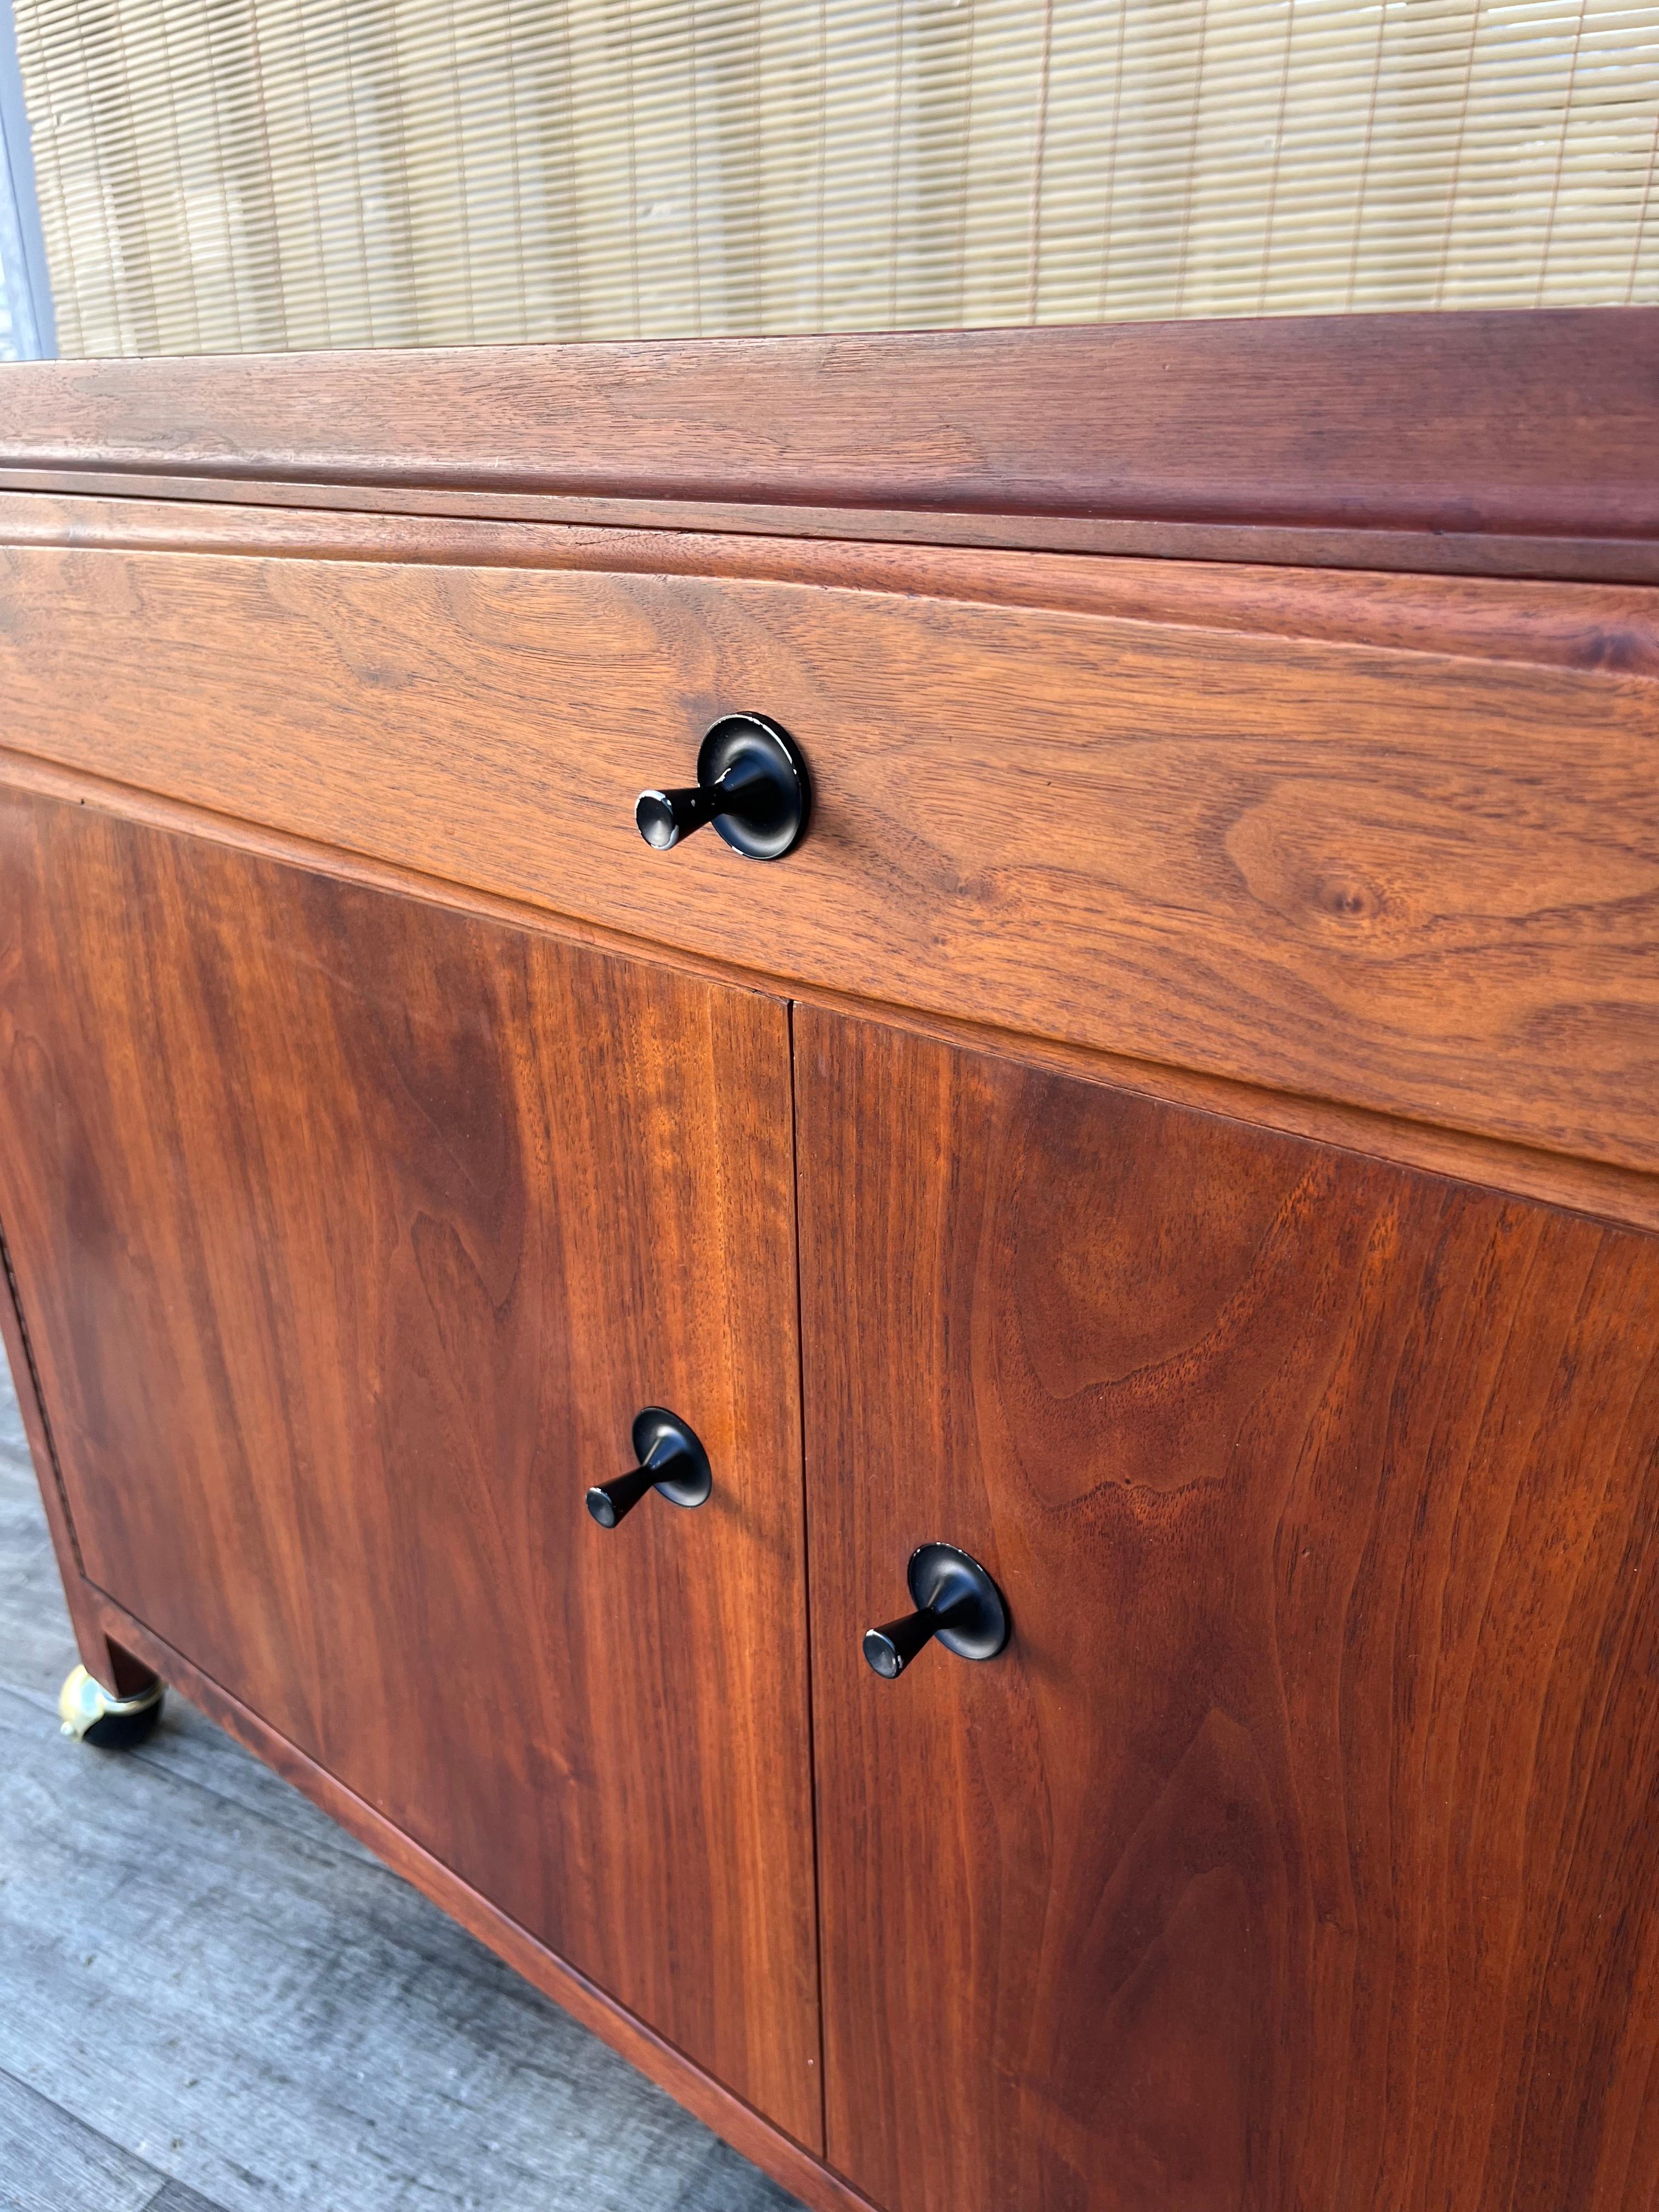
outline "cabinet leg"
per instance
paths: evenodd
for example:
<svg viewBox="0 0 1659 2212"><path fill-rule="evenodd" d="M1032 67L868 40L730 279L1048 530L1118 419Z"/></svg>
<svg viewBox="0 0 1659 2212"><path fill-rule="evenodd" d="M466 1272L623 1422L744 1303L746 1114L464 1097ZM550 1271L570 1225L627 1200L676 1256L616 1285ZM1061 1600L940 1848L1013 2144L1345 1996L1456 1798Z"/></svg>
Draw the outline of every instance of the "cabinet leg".
<svg viewBox="0 0 1659 2212"><path fill-rule="evenodd" d="M118 1645L106 1642L109 1687L83 1664L76 1666L67 1677L60 1694L58 1707L64 1734L101 1749L126 1749L143 1741L154 1729L163 1705L164 1686L161 1680Z"/></svg>

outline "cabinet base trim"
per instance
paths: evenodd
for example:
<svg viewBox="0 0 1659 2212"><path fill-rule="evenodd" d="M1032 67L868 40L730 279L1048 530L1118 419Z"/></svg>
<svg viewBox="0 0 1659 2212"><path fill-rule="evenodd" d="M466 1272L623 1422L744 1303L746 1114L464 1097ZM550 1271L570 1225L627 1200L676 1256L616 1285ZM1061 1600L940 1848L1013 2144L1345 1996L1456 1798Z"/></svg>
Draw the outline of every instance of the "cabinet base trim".
<svg viewBox="0 0 1659 2212"><path fill-rule="evenodd" d="M137 1656L201 1711L376 1854L381 1861L735 2148L815 2212L876 2212L869 2201L823 2166L814 2154L782 2133L536 1939L90 1582L77 1577L88 1606L112 1639Z"/></svg>

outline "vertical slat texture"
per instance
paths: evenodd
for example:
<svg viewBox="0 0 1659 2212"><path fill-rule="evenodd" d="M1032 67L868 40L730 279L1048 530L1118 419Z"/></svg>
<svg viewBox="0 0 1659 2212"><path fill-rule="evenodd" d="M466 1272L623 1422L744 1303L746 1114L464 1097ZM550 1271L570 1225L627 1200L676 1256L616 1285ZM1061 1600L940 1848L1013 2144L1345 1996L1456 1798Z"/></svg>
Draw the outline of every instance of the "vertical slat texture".
<svg viewBox="0 0 1659 2212"><path fill-rule="evenodd" d="M18 32L64 352L88 355L1056 323L1133 318L1626 301L1654 298L1659 265L1652 189L1659 138L1659 6L1655 0L1209 0L1181 8L1131 0L18 0Z"/></svg>

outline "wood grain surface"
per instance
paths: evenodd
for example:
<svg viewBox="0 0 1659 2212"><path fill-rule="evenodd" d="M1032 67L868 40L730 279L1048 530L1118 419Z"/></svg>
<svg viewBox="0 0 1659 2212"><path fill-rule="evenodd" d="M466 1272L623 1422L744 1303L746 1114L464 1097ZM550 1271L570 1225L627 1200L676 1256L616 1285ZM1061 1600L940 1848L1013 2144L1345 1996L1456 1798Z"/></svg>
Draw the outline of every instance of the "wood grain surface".
<svg viewBox="0 0 1659 2212"><path fill-rule="evenodd" d="M769 978L772 989L836 1012L896 1022L912 1030L1180 1104L1195 1105L1252 1125L1275 1129L1546 1202L1614 1224L1659 1231L1659 1176L1210 1075L996 1029L981 1021L908 1010L887 1012L835 988L805 983L798 976ZM360 855L12 752L0 745L0 786L55 799L356 883L596 948L708 980L753 988L756 975L724 958L692 953L434 877L404 866Z"/></svg>
<svg viewBox="0 0 1659 2212"><path fill-rule="evenodd" d="M742 578L1115 617L1134 621L1659 676L1659 594L1642 586L1514 582L1495 590L1487 580L1312 568L1287 579L1281 567L1146 558L1099 559L1001 550L781 538L730 531L569 526L409 514L18 493L0 489L0 545L101 548L442 566L568 568L629 574Z"/></svg>
<svg viewBox="0 0 1659 2212"><path fill-rule="evenodd" d="M9 1140L0 1150L0 1203L67 1496L90 1581L493 1905L801 2142L820 2141L787 1009L763 996L688 979L16 793L0 805L0 1041ZM703 1437L716 1474L708 1505L684 1511L653 1498L610 1534L583 1511L585 1487L627 1467L633 1413L669 1404Z"/></svg>
<svg viewBox="0 0 1659 2212"><path fill-rule="evenodd" d="M692 534L1018 550L1180 561L1599 582L1659 584L1659 538L1438 530L1114 520L1085 515L1028 515L712 501L611 498L592 494L521 494L286 480L203 477L88 466L72 469L6 468L7 496L33 495L216 507L241 504L276 519L294 509L399 519L490 519L526 524Z"/></svg>
<svg viewBox="0 0 1659 2212"><path fill-rule="evenodd" d="M52 2102L9 2072L0 2071L0 2155L3 2155L7 2212L185 2212L178 2200L167 2201L167 2175L94 2130L71 2119ZM219 2212L206 2201L197 2197L191 2212Z"/></svg>
<svg viewBox="0 0 1659 2212"><path fill-rule="evenodd" d="M34 1358L17 1303L11 1257L0 1234L0 1334L9 1372L15 1378L20 1411L82 1663L95 1680L118 1697L134 1696L154 1685L155 1673L107 1634L92 1589L85 1580L55 1446L42 1414ZM18 1132L12 1140L27 1144L27 1132Z"/></svg>
<svg viewBox="0 0 1659 2212"><path fill-rule="evenodd" d="M809 2153L538 1940L500 1909L183 1657L106 1599L100 1601L112 1633L126 1635L192 1704L520 1975L816 2212L872 2212L866 2199Z"/></svg>
<svg viewBox="0 0 1659 2212"><path fill-rule="evenodd" d="M1387 578L1347 642L1329 579L1245 577L1246 626L1228 626L1226 570L1161 585L1139 611L1106 614L872 585L858 554L849 586L755 576L459 568L20 546L0 566L0 664L11 744L34 755L775 975L1640 1169L1659 1167L1658 831L1652 595L1581 589L1553 612L1547 586L1466 582L1437 647L1431 605ZM761 872L705 834L669 857L648 853L631 822L640 788L690 775L702 730L738 708L771 713L803 744L816 777L817 819L801 850Z"/></svg>
<svg viewBox="0 0 1659 2212"><path fill-rule="evenodd" d="M1659 311L1644 308L1239 319L1079 328L17 365L0 385L0 466L368 485L940 514L1446 532L1650 538L1659 534L1659 489L1649 463L1655 416L1651 371Z"/></svg>
<svg viewBox="0 0 1659 2212"><path fill-rule="evenodd" d="M191 2212L389 2212L398 2202L489 2212L799 2212L800 2208L665 2102L569 2014L592 2009L604 2042L635 2052L690 2106L711 2093L781 2157L785 2140L599 1992L515 1930L515 1942L574 1996L556 2010L489 1951L413 1892L445 1884L483 1904L404 1838L400 1873L378 1863L350 1832L380 1818L325 1778L354 1817L331 1820L273 1770L300 1759L289 1746L262 1765L239 1743L252 1718L241 1710L222 1728L193 1708L198 1681L176 1654L154 1647L185 1693L167 1698L157 1730L137 1753L109 1756L61 1738L54 1706L73 1650L17 1414L0 1370L0 2199L8 2212L131 2212L90 2191L37 2186L3 2110L7 2070L43 2092L62 2124L82 2124L202 2191ZM35 2142L52 2164L52 2116L42 2113Z"/></svg>
<svg viewBox="0 0 1659 2212"><path fill-rule="evenodd" d="M796 1014L801 1249L830 2159L891 2212L1644 2212L1659 2199L1659 1242L1305 1143L803 1007ZM978 1666L932 1648L895 1684L865 1666L860 1632L903 1610L907 1554L928 1540L956 1542L988 1565L1011 1602L1011 1649Z"/></svg>

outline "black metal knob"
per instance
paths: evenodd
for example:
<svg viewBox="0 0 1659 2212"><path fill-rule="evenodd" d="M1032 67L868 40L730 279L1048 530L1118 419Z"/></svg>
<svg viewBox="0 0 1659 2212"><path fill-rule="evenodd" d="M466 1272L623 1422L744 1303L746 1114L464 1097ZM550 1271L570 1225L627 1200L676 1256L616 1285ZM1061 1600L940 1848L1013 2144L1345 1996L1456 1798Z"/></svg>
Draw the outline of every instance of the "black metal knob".
<svg viewBox="0 0 1659 2212"><path fill-rule="evenodd" d="M708 1456L694 1432L680 1418L659 1407L647 1407L636 1415L632 1426L632 1445L639 1464L610 1483L589 1488L585 1501L590 1515L602 1528L614 1528L648 1491L654 1489L677 1504L688 1507L702 1504L711 1494L712 1479Z"/></svg>
<svg viewBox="0 0 1659 2212"><path fill-rule="evenodd" d="M936 1543L921 1546L910 1557L907 1580L916 1610L908 1616L864 1632L863 1652L872 1670L888 1680L898 1676L929 1642L936 1638L948 1650L963 1657L981 1662L996 1656L1006 1644L1011 1627L1004 1599L988 1572L969 1556L951 1547Z"/></svg>
<svg viewBox="0 0 1659 2212"><path fill-rule="evenodd" d="M641 792L636 803L635 819L642 836L654 849L667 850L710 822L728 845L744 856L775 860L792 850L804 835L811 807L811 788L805 760L796 744L779 726L755 714L735 714L716 722L705 736L699 751L696 787Z"/></svg>

